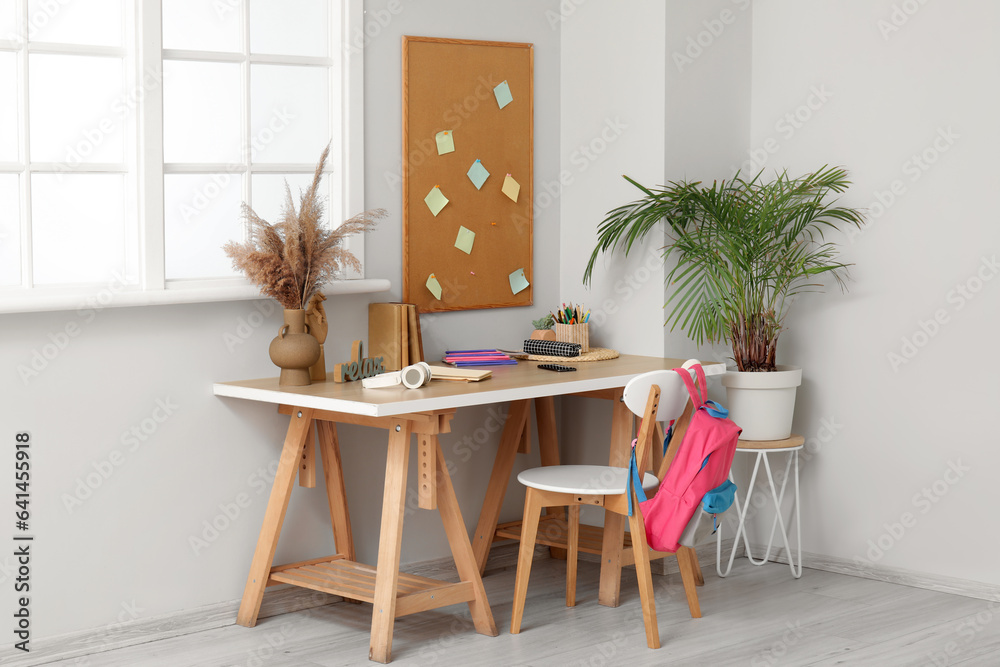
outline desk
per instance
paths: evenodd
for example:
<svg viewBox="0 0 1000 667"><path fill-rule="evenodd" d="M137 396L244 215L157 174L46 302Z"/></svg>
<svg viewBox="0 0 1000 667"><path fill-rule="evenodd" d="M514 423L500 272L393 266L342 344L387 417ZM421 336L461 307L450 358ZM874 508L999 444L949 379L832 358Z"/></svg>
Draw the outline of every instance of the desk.
<svg viewBox="0 0 1000 667"><path fill-rule="evenodd" d="M493 378L478 383L436 382L419 389L392 388L364 389L360 383L319 383L304 387L279 387L276 378L214 384L215 395L275 404L290 421L236 622L250 628L256 623L265 587L277 584L292 584L374 604L369 659L389 663L395 617L464 602L468 603L477 633L496 637L497 631L480 577L496 533L503 497L517 451L526 449L530 404L534 401L543 465L558 464L558 448L553 397L561 395L574 395L613 400L610 465L627 466L633 416L619 399L628 379L642 372L679 367L684 360L624 355L614 360L577 364L578 372L556 373L538 369L535 362L493 367ZM503 402L511 403L473 542L469 540L438 439L449 431L457 408ZM378 555L376 568L355 561L336 427L337 423L367 426L387 430L388 442ZM461 582L451 583L399 573L401 541L411 434L417 434L419 508L439 510ZM315 486L314 432L318 432L327 494L337 554L275 567L272 562L297 472L301 486ZM624 522L610 517L605 527L601 583L601 603L617 606L620 583Z"/></svg>

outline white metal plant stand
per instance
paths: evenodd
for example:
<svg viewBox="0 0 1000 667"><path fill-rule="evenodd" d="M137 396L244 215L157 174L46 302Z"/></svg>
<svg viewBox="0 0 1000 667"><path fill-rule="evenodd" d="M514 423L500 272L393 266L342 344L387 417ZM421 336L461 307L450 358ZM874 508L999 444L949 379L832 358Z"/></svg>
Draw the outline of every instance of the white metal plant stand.
<svg viewBox="0 0 1000 667"><path fill-rule="evenodd" d="M722 570L722 530L717 531L717 571L720 577L726 577L731 570L739 543L742 536L748 560L754 565L762 565L768 562L773 548L776 529L780 529L793 577L798 578L802 575L800 500L798 465L798 455L804 444L804 437L794 434L785 440L767 441L739 440L736 452L756 453L755 463L746 495L742 506L737 493L734 504L739 520L735 538L726 569ZM758 472L762 461L768 480L775 511L775 515L765 553L760 560L754 560L745 524ZM792 551L781 509L788 481L794 474L794 489L793 508L795 524L796 550ZM769 460L769 454L788 453L785 472L779 491L776 487Z"/></svg>

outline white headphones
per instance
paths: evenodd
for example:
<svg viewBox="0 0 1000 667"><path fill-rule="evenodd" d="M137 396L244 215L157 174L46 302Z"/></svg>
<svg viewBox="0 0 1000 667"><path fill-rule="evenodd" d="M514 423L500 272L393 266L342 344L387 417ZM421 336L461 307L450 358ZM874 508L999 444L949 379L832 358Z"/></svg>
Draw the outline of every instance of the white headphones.
<svg viewBox="0 0 1000 667"><path fill-rule="evenodd" d="M429 384L432 374L431 367L426 362L419 362L404 368L400 371L394 371L363 379L362 383L364 388L380 388L396 386L402 383L406 388L413 389Z"/></svg>

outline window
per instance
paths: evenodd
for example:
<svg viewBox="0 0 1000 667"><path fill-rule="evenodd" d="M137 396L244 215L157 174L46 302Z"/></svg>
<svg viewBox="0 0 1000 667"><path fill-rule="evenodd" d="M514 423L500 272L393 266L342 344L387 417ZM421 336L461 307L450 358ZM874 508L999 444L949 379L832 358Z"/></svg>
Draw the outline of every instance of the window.
<svg viewBox="0 0 1000 667"><path fill-rule="evenodd" d="M159 0L0 0L0 145L0 311L79 307L86 297L113 288L116 304L194 301L254 297L258 292L233 271L220 246L245 234L239 207L244 200L266 219L275 220L285 198L284 181L288 181L294 197L308 183L326 141L332 142L326 181L328 223L335 224L362 210L362 200L360 174L360 53L344 47L350 26L361 24L361 0ZM357 238L350 248L357 254L363 250Z"/></svg>

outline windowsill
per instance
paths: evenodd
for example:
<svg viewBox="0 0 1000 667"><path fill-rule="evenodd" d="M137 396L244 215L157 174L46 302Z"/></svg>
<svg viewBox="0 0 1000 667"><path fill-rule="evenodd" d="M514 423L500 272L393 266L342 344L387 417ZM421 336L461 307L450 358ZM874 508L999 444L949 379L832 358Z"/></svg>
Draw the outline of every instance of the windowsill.
<svg viewBox="0 0 1000 667"><path fill-rule="evenodd" d="M0 295L0 314L54 311L83 310L99 310L111 307L162 305L264 299L257 287L250 285L228 285L222 286L168 288L163 290L115 289L106 287L85 294L76 289L72 292L56 291L48 292L39 290L21 295ZM358 279L332 282L323 287L323 293L329 296L383 292L391 288L390 280L385 279Z"/></svg>

